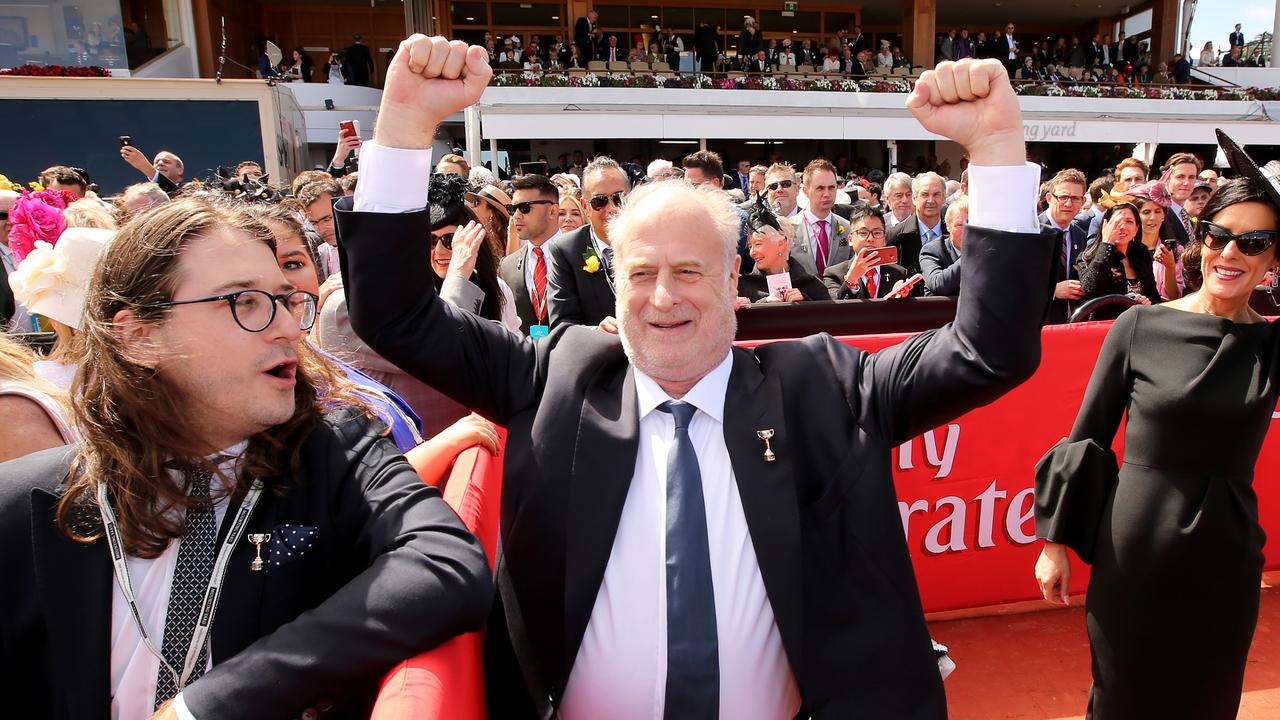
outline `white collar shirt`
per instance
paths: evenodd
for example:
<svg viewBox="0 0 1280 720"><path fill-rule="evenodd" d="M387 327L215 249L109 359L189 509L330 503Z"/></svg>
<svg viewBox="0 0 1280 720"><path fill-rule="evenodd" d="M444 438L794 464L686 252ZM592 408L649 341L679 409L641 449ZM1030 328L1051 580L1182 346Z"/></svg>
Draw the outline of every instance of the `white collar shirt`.
<svg viewBox="0 0 1280 720"><path fill-rule="evenodd" d="M667 658L665 555L666 464L668 454L674 450L674 419L656 408L671 399L648 375L633 367L639 419L639 442L636 464L610 554L610 558L560 708L565 720L608 717L612 720L663 720ZM718 717L725 719L791 720L800 706L799 693L781 641L750 536L724 436L725 399L732 370L732 352L681 399L697 408L688 430L698 458L705 502L717 627L720 684Z"/></svg>
<svg viewBox="0 0 1280 720"><path fill-rule="evenodd" d="M147 720L152 717L160 663L143 642L119 583L113 577L112 590L110 644L110 702L111 720ZM128 556L126 562L140 615L157 649L163 647L164 634L171 584L176 567L180 541L171 541L166 549L155 559L147 559ZM213 479L212 490L216 524L220 527L229 505L228 482L233 482L237 464L248 443L241 443L219 454L230 457L217 467L221 473ZM175 703L180 717L187 719L185 704ZM212 667L212 638L210 638L207 667ZM175 481L181 481L177 473L171 473Z"/></svg>

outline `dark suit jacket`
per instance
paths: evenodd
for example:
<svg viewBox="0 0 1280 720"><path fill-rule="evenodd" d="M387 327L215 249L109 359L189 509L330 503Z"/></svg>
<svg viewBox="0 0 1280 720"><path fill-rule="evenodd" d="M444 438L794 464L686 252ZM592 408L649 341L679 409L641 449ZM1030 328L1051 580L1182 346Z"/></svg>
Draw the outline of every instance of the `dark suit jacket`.
<svg viewBox="0 0 1280 720"><path fill-rule="evenodd" d="M801 291L805 300L830 300L829 293L822 280L811 274L794 259L788 259L788 269L793 287ZM738 281L737 292L738 296L748 298L753 303L761 301L769 295L767 276L757 267L750 272L741 274Z"/></svg>
<svg viewBox="0 0 1280 720"><path fill-rule="evenodd" d="M913 274L920 272L919 254L922 248L922 242L917 216L913 213L910 217L888 230L886 238L886 245L899 247L899 263ZM943 238L949 235L945 222L940 223Z"/></svg>
<svg viewBox="0 0 1280 720"><path fill-rule="evenodd" d="M566 235L563 235L546 245L549 258L548 273L548 303L551 328L563 324L597 325L606 317L615 315L615 294L608 281L607 270L603 265L595 273L588 273L584 268L584 254L591 245L590 228L588 224Z"/></svg>
<svg viewBox="0 0 1280 720"><path fill-rule="evenodd" d="M1043 230L1055 236L1054 266L1053 279L1054 284L1067 280L1080 279L1076 264L1079 257L1087 245L1089 223L1091 219L1088 215L1080 216L1073 220L1069 227L1071 235L1071 243L1066 265L1062 264L1062 230L1050 218L1047 210L1037 217ZM1052 324L1066 323L1071 313L1070 301L1055 299L1051 304L1046 321Z"/></svg>
<svg viewBox="0 0 1280 720"><path fill-rule="evenodd" d="M1243 32L1233 32L1229 34L1229 47L1241 46L1245 45L1245 37Z"/></svg>
<svg viewBox="0 0 1280 720"><path fill-rule="evenodd" d="M945 718L946 702L920 604L891 475L891 449L907 439L994 399L1032 374L1039 361L1039 330L1049 272L1050 241L1037 235L1013 236L971 226L968 239L977 262L968 269L955 323L870 355L825 335L731 351L733 366L726 396L724 436L763 580L788 659L807 709L816 718ZM429 280L428 213L381 214L352 212L350 199L338 202L339 245L353 326L383 356L508 429L497 576L503 610L490 620L490 711L493 717L528 717L530 697L545 718L562 698L609 559L638 452L639 430L635 376L617 336L588 328L562 324L536 344L436 300ZM772 428L775 463L763 460L758 428Z"/></svg>
<svg viewBox="0 0 1280 720"><path fill-rule="evenodd" d="M1009 53L1017 50L1016 40L1011 44L1008 34L1001 32L995 39L993 44L1000 60L1005 63L1009 63Z"/></svg>
<svg viewBox="0 0 1280 720"><path fill-rule="evenodd" d="M285 523L317 528L318 537L310 552L286 564L253 573L254 545L243 539L231 555L211 631L213 669L182 692L196 718L294 718L322 696L335 702L329 717L367 718L382 675L394 664L461 633L481 628L493 594L484 551L434 489L424 484L377 424L349 410L335 413L308 436L300 448L302 471L279 495L265 490L247 524L246 533L265 533ZM110 713L110 656L113 572L106 540L84 545L68 540L57 528L54 515L74 450L63 448L36 453L0 466L0 568L12 591L0 594L2 664L8 716L65 720L106 720ZM219 529L224 538L235 515L236 498ZM264 544L264 560L273 548Z"/></svg>
<svg viewBox="0 0 1280 720"><path fill-rule="evenodd" d="M1177 240L1178 244L1185 246L1189 245L1192 239L1188 235L1184 226L1172 207L1166 210L1163 228L1161 235L1162 238L1173 238Z"/></svg>
<svg viewBox="0 0 1280 720"><path fill-rule="evenodd" d="M16 301L8 281L8 270L0 263L0 328L7 328L12 318L16 311Z"/></svg>
<svg viewBox="0 0 1280 720"><path fill-rule="evenodd" d="M938 238L924 245L920 254L921 272L923 276L924 296L955 296L959 294L961 273L961 255L951 245L946 238Z"/></svg>
<svg viewBox="0 0 1280 720"><path fill-rule="evenodd" d="M853 260L848 260L836 265L828 267L823 275L822 280L829 292L831 299L836 300L859 299L863 300L872 299L861 282L856 290L848 286L845 279ZM891 292L895 283L908 278L913 274L900 264L887 264L880 266L881 274L875 298L883 298ZM919 284L909 293L914 296L920 293Z"/></svg>
<svg viewBox="0 0 1280 720"><path fill-rule="evenodd" d="M537 319L531 296L531 289L526 284L525 261L528 256L527 249L523 248L505 257L500 264L500 276L512 291L515 298L517 314L521 321L521 327L525 335L529 334L531 325L546 324L547 318ZM547 296L550 297L550 257L545 254L545 243L544 246L544 257L548 267L548 283Z"/></svg>
<svg viewBox="0 0 1280 720"><path fill-rule="evenodd" d="M584 16L577 19L575 23L574 34L574 43L579 45L591 43L592 28L590 20Z"/></svg>

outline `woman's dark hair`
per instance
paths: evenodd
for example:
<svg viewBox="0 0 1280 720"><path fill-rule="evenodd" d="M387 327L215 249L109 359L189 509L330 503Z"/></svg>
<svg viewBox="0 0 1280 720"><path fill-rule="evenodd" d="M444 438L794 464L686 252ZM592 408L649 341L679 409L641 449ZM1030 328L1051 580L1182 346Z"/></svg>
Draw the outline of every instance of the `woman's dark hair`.
<svg viewBox="0 0 1280 720"><path fill-rule="evenodd" d="M430 211L432 230L452 226L462 226L473 221L485 227L485 222L466 204L463 198L466 190L466 182L460 176L436 173L432 177L429 194ZM475 269L470 280L485 293L480 314L484 318L501 322L503 305L505 300L498 281L498 258L493 248L493 243L487 239L479 245ZM431 276L437 293L441 290L443 280L433 272Z"/></svg>
<svg viewBox="0 0 1280 720"><path fill-rule="evenodd" d="M1249 178L1238 178L1227 182L1213 192L1200 215L1200 219L1211 221L1222 211L1229 206L1246 202L1258 202L1268 205L1280 218L1280 210L1262 187ZM1189 290L1199 289L1203 281L1201 267L1203 243L1198 230L1182 256L1184 283ZM1280 248L1272 246L1273 257L1280 257Z"/></svg>
<svg viewBox="0 0 1280 720"><path fill-rule="evenodd" d="M1104 212L1100 227L1098 240L1089 245L1080 255L1080 259L1087 265L1097 253L1099 248L1103 243L1101 235L1102 229L1111 218L1119 211L1124 210L1130 212L1133 216L1137 230L1135 235L1128 247L1132 250L1135 244L1143 247L1141 241L1141 217L1139 208L1131 203L1126 202L1115 204ZM1131 252L1125 254L1132 260Z"/></svg>

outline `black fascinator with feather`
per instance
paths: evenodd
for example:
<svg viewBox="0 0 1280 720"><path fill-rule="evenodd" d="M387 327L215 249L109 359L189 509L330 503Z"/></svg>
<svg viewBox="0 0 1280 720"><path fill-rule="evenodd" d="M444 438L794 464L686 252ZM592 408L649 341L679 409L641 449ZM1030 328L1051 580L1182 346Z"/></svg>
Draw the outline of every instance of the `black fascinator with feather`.
<svg viewBox="0 0 1280 720"><path fill-rule="evenodd" d="M467 213L465 196L469 189L466 179L456 174L435 173L431 176L428 194L428 202L431 227L436 228L465 224L473 218Z"/></svg>
<svg viewBox="0 0 1280 720"><path fill-rule="evenodd" d="M757 193L756 202L747 207L747 223L750 233L761 232L766 227L771 227L779 232L782 232L781 222L777 215L770 208L764 193Z"/></svg>

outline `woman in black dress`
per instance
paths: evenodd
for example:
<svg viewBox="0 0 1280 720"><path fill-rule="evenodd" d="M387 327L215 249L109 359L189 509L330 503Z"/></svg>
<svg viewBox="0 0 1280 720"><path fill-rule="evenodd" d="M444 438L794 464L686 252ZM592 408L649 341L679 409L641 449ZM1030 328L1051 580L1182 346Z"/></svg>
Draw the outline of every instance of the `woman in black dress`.
<svg viewBox="0 0 1280 720"><path fill-rule="evenodd" d="M1057 444L1036 467L1036 534L1047 541L1034 571L1045 600L1066 603L1070 572L1067 547L1093 566L1086 603L1093 677L1087 716L1096 720L1226 720L1237 716L1246 661L1258 614L1264 538L1252 485L1253 471L1276 404L1280 378L1280 331L1249 308L1251 292L1278 263L1276 242L1280 237L1280 189L1271 184L1233 142L1218 134L1232 166L1244 177L1224 185L1209 201L1183 262L1203 273L1204 283L1195 291L1163 305L1131 308L1122 314L1107 335L1070 437ZM1120 472L1111 447L1122 417L1128 414Z"/></svg>

